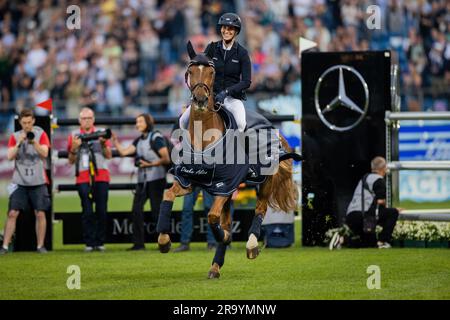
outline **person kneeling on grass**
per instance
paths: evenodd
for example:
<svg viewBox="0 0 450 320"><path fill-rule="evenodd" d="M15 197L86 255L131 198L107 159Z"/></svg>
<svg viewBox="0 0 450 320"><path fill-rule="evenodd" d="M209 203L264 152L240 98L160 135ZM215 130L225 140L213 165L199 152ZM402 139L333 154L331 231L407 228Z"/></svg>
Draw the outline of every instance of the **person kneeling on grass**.
<svg viewBox="0 0 450 320"><path fill-rule="evenodd" d="M347 210L346 223L353 235L347 239L342 235L337 232L333 235L329 245L330 250L341 247L344 243L348 242L348 247L368 247L391 248L390 244L392 236L399 214L403 210L399 208L386 208L386 187L384 178L387 171L386 160L382 157L375 157L371 162L371 166L372 172L364 176L359 182L354 192L352 200ZM377 239L375 231L377 225L381 226L382 230Z"/></svg>

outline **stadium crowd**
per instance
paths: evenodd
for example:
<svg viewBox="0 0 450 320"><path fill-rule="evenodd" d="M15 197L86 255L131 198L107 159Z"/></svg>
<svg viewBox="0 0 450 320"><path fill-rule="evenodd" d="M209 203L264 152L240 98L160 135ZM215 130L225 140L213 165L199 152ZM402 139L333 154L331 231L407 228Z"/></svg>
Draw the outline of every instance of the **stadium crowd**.
<svg viewBox="0 0 450 320"><path fill-rule="evenodd" d="M403 99L402 110L448 110L450 75L450 1L440 0L255 0L238 1L194 0L126 0L80 1L32 0L14 1L0 0L0 130L5 130L13 115L25 107L34 105L51 97L54 102L54 113L61 117L76 117L83 106L92 107L97 114L134 115L139 112L178 114L190 97L184 82L184 73L187 60L185 45L188 38L192 41L196 50L202 50L210 41L217 40L216 23L223 12L237 12L243 18L243 31L239 38L249 50L253 66L252 84L248 93L281 93L299 95L301 91L298 41L300 36L317 42L320 51L336 51L393 49L400 64ZM81 8L81 29L72 31L65 24L70 14L66 12L67 7L74 4ZM381 28L372 30L367 27L367 7L374 4L380 9Z"/></svg>

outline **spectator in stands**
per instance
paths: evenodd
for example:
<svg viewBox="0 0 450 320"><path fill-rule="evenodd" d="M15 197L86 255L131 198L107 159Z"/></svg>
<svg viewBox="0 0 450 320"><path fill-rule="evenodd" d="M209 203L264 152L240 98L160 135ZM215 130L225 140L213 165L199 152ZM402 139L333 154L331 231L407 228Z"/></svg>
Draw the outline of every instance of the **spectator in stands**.
<svg viewBox="0 0 450 320"><path fill-rule="evenodd" d="M107 104L109 107L110 114L114 116L120 116L120 109L123 108L125 100L124 93L121 85L117 79L112 76L108 79L105 95Z"/></svg>
<svg viewBox="0 0 450 320"><path fill-rule="evenodd" d="M387 28L391 35L396 36L401 36L405 33L406 27L405 21L406 17L404 13L404 9L401 3L397 0L392 0L388 6L387 15Z"/></svg>
<svg viewBox="0 0 450 320"><path fill-rule="evenodd" d="M168 100L168 108L172 114L179 114L182 109L186 104L189 101L190 95L189 89L185 85L184 79L181 75L177 75L173 84L169 91Z"/></svg>
<svg viewBox="0 0 450 320"><path fill-rule="evenodd" d="M308 29L306 33L306 38L316 42L318 45L321 51L327 51L329 42L330 42L331 38L330 31L329 33L328 29L323 26L322 21L320 18L316 18L315 20L314 18L314 26L309 28Z"/></svg>
<svg viewBox="0 0 450 320"><path fill-rule="evenodd" d="M25 106L28 102L33 85L33 79L28 74L25 69L25 60L24 62L25 57L22 55L20 58L20 63L16 66L12 80L14 89L13 95L16 102L16 107L17 111L21 111Z"/></svg>
<svg viewBox="0 0 450 320"><path fill-rule="evenodd" d="M35 41L32 46L32 50L30 50L27 56L26 64L28 65L28 72L33 76L37 76L38 69L43 66L46 62L47 56L47 51L45 51L41 44L39 40L35 40Z"/></svg>
<svg viewBox="0 0 450 320"><path fill-rule="evenodd" d="M74 117L79 112L81 105L81 99L83 92L83 84L80 78L76 74L70 73L70 80L66 88L65 96L67 99L67 116Z"/></svg>
<svg viewBox="0 0 450 320"><path fill-rule="evenodd" d="M358 27L362 18L362 13L357 0L344 0L341 11L341 16L344 26L349 26Z"/></svg>
<svg viewBox="0 0 450 320"><path fill-rule="evenodd" d="M101 251L105 250L107 210L110 176L108 168L107 160L112 158L111 146L110 141L103 138L85 143L79 136L84 134L92 133L100 129L95 127L95 116L93 110L84 107L79 114L79 119L80 127L69 135L68 139L69 163L75 166L76 183L78 187L78 192L81 200L82 212L82 220L83 238L86 245L85 252L91 252L95 250ZM95 202L95 213L93 208Z"/></svg>
<svg viewBox="0 0 450 320"><path fill-rule="evenodd" d="M291 1L292 5L294 14L296 17L305 18L313 13L312 12L312 11L315 0L293 0ZM324 0L320 0L318 1L322 1Z"/></svg>
<svg viewBox="0 0 450 320"><path fill-rule="evenodd" d="M53 107L55 111L55 108L57 112L61 109L65 107L64 104L66 88L68 83L68 79L69 77L67 72L58 72L55 77L55 82L52 89L50 93L50 96L52 97Z"/></svg>
<svg viewBox="0 0 450 320"><path fill-rule="evenodd" d="M2 43L0 43L0 112L6 112L10 111L9 103L12 99L11 95L11 91L13 68L13 63L11 58L8 54Z"/></svg>
<svg viewBox="0 0 450 320"><path fill-rule="evenodd" d="M144 85L155 80L157 67L158 53L159 46L160 40L158 36L148 21L144 20L141 25L138 37L139 37L140 63L140 76L142 80Z"/></svg>
<svg viewBox="0 0 450 320"><path fill-rule="evenodd" d="M423 45L423 41L420 35L417 34L416 30L410 28L408 35L408 41L406 47L406 53L408 61L414 64L416 68L417 72L422 73L424 69L427 62L427 59L425 54L425 50Z"/></svg>
<svg viewBox="0 0 450 320"><path fill-rule="evenodd" d="M160 208L166 183L166 172L165 165L170 164L170 157L168 147L165 140L159 131L154 131L154 121L152 116L148 114L141 114L136 119L136 128L142 136L135 139L131 145L125 147L120 144L115 133L112 139L115 147L121 156L135 155L135 164L138 168L138 181L134 196L132 212L133 212L133 237L134 245L128 250L145 250L144 217L143 208L149 198L151 206L151 222L156 226Z"/></svg>
<svg viewBox="0 0 450 320"><path fill-rule="evenodd" d="M421 106L420 106L423 101L423 96L419 95L421 94L420 88L422 84L422 79L417 67L414 63L408 63L408 67L403 74L404 88L407 94L406 102L408 111L416 111L416 112L420 111Z"/></svg>
<svg viewBox="0 0 450 320"><path fill-rule="evenodd" d="M284 68L286 59L279 54L288 51L291 60L298 60L298 38L302 36L318 42L320 51L375 50L391 49L398 55L401 72L407 72L408 66L413 61L422 80L417 95L425 96L421 109L428 108L447 97L449 76L449 12L450 4L444 0L403 1L371 0L326 1L322 0L246 0L236 8L234 1L205 0L198 6L195 1L170 0L156 1L116 1L90 2L80 5L82 12L82 34L66 30L66 12L54 1L47 0L40 2L34 1L30 3L6 2L0 15L0 124L8 122L16 111L21 109L33 90L33 83L42 76L41 67L50 69L51 78L60 72L66 73L64 93L64 102L57 104L57 111L66 116L77 117L82 106L95 104L86 103L95 92L97 84L101 83L103 96L107 92L122 93L123 108L115 108L118 114L127 113L126 104L140 101L137 107L143 112L148 110L166 112L168 93L174 85L174 75L166 71L177 70L174 66L181 63L185 68L184 45L191 38L197 52L211 41L215 41L215 23L224 12L239 11L247 28L238 36L255 58L255 52L264 52L264 61L255 62L250 91L255 94L264 93L268 88L264 69L258 69L266 60L283 74L274 81L289 80L282 87L289 87L297 78L287 75L289 68ZM381 9L381 30L370 30L365 26L366 8L374 3ZM61 94L61 82L43 80L44 89L53 94L54 88ZM20 75L25 73L24 82L10 80L20 69ZM281 85L273 84L272 78L269 82L270 90L280 90ZM109 112L104 101L98 104L99 110ZM417 39L409 33L409 41L405 32L412 29ZM116 82L108 83L113 78L118 81L119 89ZM408 91L402 90L405 96L409 95ZM135 79L139 84L137 91Z"/></svg>
<svg viewBox="0 0 450 320"><path fill-rule="evenodd" d="M33 100L33 105L36 105L40 103L49 99L50 97L50 93L49 91L44 84L43 80L41 79L37 79L37 80L34 84L34 89L31 94L32 102ZM50 111L42 108L38 108L35 112L37 116L45 116L50 114Z"/></svg>

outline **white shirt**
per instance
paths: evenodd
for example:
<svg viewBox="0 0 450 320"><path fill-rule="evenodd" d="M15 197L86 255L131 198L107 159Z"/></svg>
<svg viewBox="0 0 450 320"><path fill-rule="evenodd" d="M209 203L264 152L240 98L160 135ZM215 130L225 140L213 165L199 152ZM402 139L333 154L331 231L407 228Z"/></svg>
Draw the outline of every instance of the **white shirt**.
<svg viewBox="0 0 450 320"><path fill-rule="evenodd" d="M233 42L228 48L226 47L224 41L222 41L222 45L224 50L228 51L231 50L232 46L233 48L234 42L233 40Z"/></svg>
<svg viewBox="0 0 450 320"><path fill-rule="evenodd" d="M47 55L46 51L41 48L39 49L34 49L29 52L27 56L27 60L30 65L34 68L37 69L45 64L47 56Z"/></svg>

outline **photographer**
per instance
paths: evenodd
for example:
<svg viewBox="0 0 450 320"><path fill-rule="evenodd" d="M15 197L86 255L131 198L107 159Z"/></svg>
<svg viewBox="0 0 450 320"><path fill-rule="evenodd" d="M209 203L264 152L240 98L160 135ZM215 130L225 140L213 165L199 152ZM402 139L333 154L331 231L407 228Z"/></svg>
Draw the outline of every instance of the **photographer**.
<svg viewBox="0 0 450 320"><path fill-rule="evenodd" d="M112 140L116 148L122 157L135 154L135 166L138 167L138 181L135 192L132 211L133 213L133 235L134 245L128 250L145 250L144 237L144 219L143 210L147 199L150 199L151 209L151 221L156 224L163 195L166 182L166 170L164 166L170 164L170 158L167 144L162 135L157 131L153 131L154 121L152 117L148 114L141 114L136 119L136 129L142 134L131 145L124 147L119 143L117 138L113 133Z"/></svg>
<svg viewBox="0 0 450 320"><path fill-rule="evenodd" d="M112 158L110 141L102 137L95 139L85 139L90 135L97 136L97 129L94 125L95 121L94 112L88 108L83 108L80 113L79 120L80 128L72 132L68 139L69 163L76 165L76 181L83 211L82 221L83 237L86 245L85 252L92 252L93 250L104 251L105 249L104 245L106 229L106 220L110 175L106 160ZM95 214L92 206L95 201Z"/></svg>
<svg viewBox="0 0 450 320"><path fill-rule="evenodd" d="M387 172L386 161L383 157L375 157L371 162L371 173L365 175L359 182L354 192L352 200L349 205L347 210L346 223L354 235L349 240L348 247L377 247L381 249L386 249L391 248L390 244L392 236L401 208L386 208L386 187L384 178ZM344 243L344 238L336 233L333 237L330 243L330 249L337 248ZM377 225L381 226L382 230L377 239L375 230Z"/></svg>
<svg viewBox="0 0 450 320"><path fill-rule="evenodd" d="M7 157L9 161L15 161L15 168L11 184L8 189L10 193L9 202L9 208L2 248L0 250L0 254L4 254L8 252L8 246L15 231L17 218L21 210L23 211L30 201L36 216L37 253L46 253L47 251L44 246L46 230L46 222L45 211L49 209L50 203L48 191L46 184L48 184L48 179L45 172L44 159L48 156L50 145L49 139L47 135L41 128L34 126L35 118L31 110L25 109L19 114L19 122L22 129L12 134L9 140L8 145Z"/></svg>

